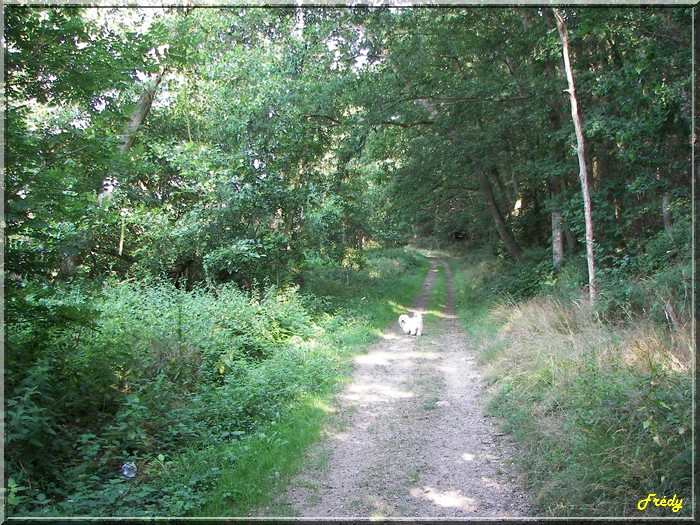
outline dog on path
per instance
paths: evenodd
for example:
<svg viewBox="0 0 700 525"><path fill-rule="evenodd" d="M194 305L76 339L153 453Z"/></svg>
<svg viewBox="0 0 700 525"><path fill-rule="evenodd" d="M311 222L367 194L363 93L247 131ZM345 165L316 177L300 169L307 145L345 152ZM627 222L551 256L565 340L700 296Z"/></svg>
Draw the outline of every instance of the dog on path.
<svg viewBox="0 0 700 525"><path fill-rule="evenodd" d="M412 318L407 315L401 315L398 320L400 326L404 333L408 335L421 336L423 328L423 321L422 314L416 312Z"/></svg>

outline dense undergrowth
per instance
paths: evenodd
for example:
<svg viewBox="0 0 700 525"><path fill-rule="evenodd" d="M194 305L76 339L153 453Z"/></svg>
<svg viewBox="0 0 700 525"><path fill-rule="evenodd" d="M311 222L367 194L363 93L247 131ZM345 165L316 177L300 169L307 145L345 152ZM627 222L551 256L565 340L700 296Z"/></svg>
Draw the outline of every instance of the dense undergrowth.
<svg viewBox="0 0 700 525"><path fill-rule="evenodd" d="M316 438L325 403L348 371L349 354L360 351L396 314L395 306L419 293L426 261L412 251L369 251L352 267L334 267L317 262L305 276L304 287L268 287L248 294L229 284L204 286L187 292L160 281L110 281L99 289L80 286L37 286L24 305L15 305L6 327L6 512L8 516L129 516L244 515L263 503L284 474L294 469L304 445ZM121 476L121 466L133 461L138 472L132 479Z"/></svg>
<svg viewBox="0 0 700 525"><path fill-rule="evenodd" d="M509 272L509 265L495 264L492 257L476 253L460 261L460 271L455 272L458 307L467 328L489 369L490 411L503 418L505 430L514 435L523 454L518 458L541 516L588 516L671 517L692 515L692 413L693 355L689 298L682 300L689 286L690 266L676 262L643 279L625 279L610 287L596 307L590 307L581 288L585 278L575 263L557 274L550 271L544 280L540 274L547 264ZM681 508L655 506L653 502L642 511L636 505L651 493L659 499L683 499ZM664 315L664 306L672 297L677 305L675 319ZM650 291L652 281L664 283ZM520 293L507 294L509 288Z"/></svg>

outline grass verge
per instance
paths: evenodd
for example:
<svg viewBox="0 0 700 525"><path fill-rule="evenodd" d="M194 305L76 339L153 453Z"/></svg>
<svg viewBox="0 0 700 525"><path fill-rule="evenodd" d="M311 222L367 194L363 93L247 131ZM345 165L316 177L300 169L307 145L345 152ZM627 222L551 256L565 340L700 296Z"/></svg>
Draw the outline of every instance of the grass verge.
<svg viewBox="0 0 700 525"><path fill-rule="evenodd" d="M287 515L287 509L275 505L274 498L286 485L289 478L299 470L305 449L319 439L321 427L327 416L327 411L324 407L330 391L315 394L299 401L277 420L262 426L258 432L244 439L234 447L213 448L211 452L217 455L236 454L236 462L229 468L224 469L217 484L209 494L207 503L196 515L209 517L216 516L256 516L259 509L264 509L267 515Z"/></svg>
<svg viewBox="0 0 700 525"><path fill-rule="evenodd" d="M485 299L489 275L487 261L463 260L455 276L458 309L488 371L490 411L503 419L503 428L514 436L521 452L519 459L539 515L566 517L687 517L692 515L692 345L689 330L672 330L646 322L612 326L601 321L584 302L566 302L543 296L519 303ZM641 511L637 505L649 495L683 502L675 507L650 505Z"/></svg>

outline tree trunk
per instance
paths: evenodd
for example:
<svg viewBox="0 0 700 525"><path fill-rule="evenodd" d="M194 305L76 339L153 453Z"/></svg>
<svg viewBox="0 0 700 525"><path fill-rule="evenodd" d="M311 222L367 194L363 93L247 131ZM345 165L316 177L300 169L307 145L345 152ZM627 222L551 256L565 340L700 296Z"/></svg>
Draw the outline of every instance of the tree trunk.
<svg viewBox="0 0 700 525"><path fill-rule="evenodd" d="M118 149L120 153L124 154L129 152L135 142L137 132L144 122L150 111L157 89L163 78L165 72L163 69L156 77L154 81L145 87L133 111L125 130L125 134L121 135L122 143ZM105 198L110 197L118 182L118 178L109 175L103 180L102 189L98 197L98 202L102 202Z"/></svg>
<svg viewBox="0 0 700 525"><path fill-rule="evenodd" d="M561 226L562 222L562 213L560 209L554 208L551 213L552 231L552 243L553 265L555 268L559 268L563 265L564 259L564 238Z"/></svg>
<svg viewBox="0 0 700 525"><path fill-rule="evenodd" d="M589 279L589 298L592 304L596 300L597 287L594 256L594 234L591 209L591 202L585 154L585 144L579 112L573 75L570 61L568 39L568 32L562 16L556 8L552 8L556 19L558 29L562 43L564 65L568 86L571 108L571 112L577 140L577 153L579 164L579 176L584 204L587 256Z"/></svg>
<svg viewBox="0 0 700 525"><path fill-rule="evenodd" d="M671 195L669 190L665 190L663 195L662 202L662 213L665 232L670 235L672 231L673 222L671 213L670 209L671 199Z"/></svg>
<svg viewBox="0 0 700 525"><path fill-rule="evenodd" d="M163 72L158 74L153 82L145 87L136 105L122 138L123 142L119 149L120 153L127 153L132 147L135 141L138 130L141 127L150 111L157 89L163 78Z"/></svg>
<svg viewBox="0 0 700 525"><path fill-rule="evenodd" d="M137 103L128 123L124 133L121 137L123 142L119 147L119 152L123 154L128 152L132 147L135 141L137 131L142 125L150 111L157 88L161 82L166 70L161 70L158 74L153 82L145 87ZM66 254L61 262L59 278L66 281L70 279L74 276L77 269L76 256L70 254ZM102 188L98 196L98 202L102 203L105 198L109 198L118 183L118 179L114 175L109 175L102 181ZM124 218L122 215L122 220L118 248L118 254L122 257L125 237L125 227Z"/></svg>
<svg viewBox="0 0 700 525"><path fill-rule="evenodd" d="M514 209L514 203L513 203L498 170L492 170L493 180L495 182L504 204L504 209L509 210Z"/></svg>
<svg viewBox="0 0 700 525"><path fill-rule="evenodd" d="M522 201L523 196L521 190L520 185L517 179L515 168L511 166L511 182L513 187L514 197L516 201Z"/></svg>
<svg viewBox="0 0 700 525"><path fill-rule="evenodd" d="M506 225L502 214L495 200L492 189L486 174L480 167L475 167L476 172L478 177L481 190L486 200L486 203L500 237L506 246L510 254L516 261L520 262L522 258L522 251L517 243L510 233Z"/></svg>

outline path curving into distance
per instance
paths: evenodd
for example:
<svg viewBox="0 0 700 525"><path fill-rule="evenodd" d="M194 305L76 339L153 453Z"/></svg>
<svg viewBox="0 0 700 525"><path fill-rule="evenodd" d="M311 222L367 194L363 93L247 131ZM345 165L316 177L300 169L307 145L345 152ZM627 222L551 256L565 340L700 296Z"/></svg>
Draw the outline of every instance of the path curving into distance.
<svg viewBox="0 0 700 525"><path fill-rule="evenodd" d="M405 336L396 322L387 328L366 354L356 356L352 380L336 398L335 414L344 422L327 428L325 439L314 448L303 471L293 479L281 500L291 515L307 517L518 517L527 515L529 503L512 462L514 448L484 412L484 384L475 354L455 312L454 288L448 262L431 258L431 268L425 280L422 293L413 304L413 310L424 313L424 332L422 337ZM445 271L448 293L440 301L440 311L427 311L439 266Z"/></svg>

